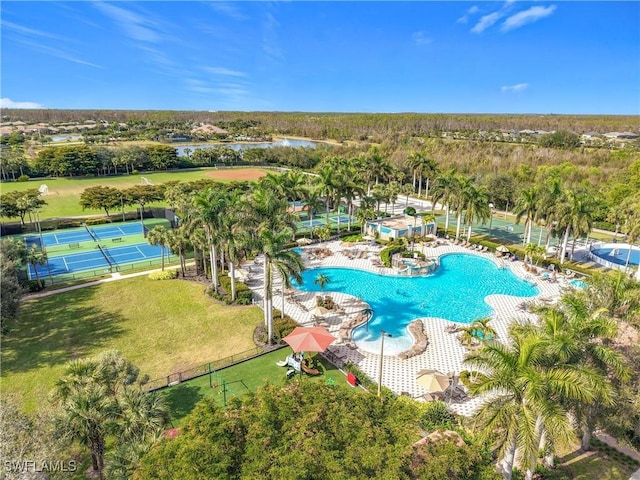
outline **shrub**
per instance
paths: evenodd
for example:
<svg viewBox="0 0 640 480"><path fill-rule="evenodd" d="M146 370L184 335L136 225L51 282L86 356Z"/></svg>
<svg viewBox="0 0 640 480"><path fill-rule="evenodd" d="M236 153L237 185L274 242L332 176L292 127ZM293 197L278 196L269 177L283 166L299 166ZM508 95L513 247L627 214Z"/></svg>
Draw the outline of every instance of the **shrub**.
<svg viewBox="0 0 640 480"><path fill-rule="evenodd" d="M132 175L136 175L139 174L139 171L136 169L132 170L131 173Z"/></svg>
<svg viewBox="0 0 640 480"><path fill-rule="evenodd" d="M396 253L403 251L405 247L398 245L390 245L381 251L380 256L381 262L387 267L391 267L391 257Z"/></svg>
<svg viewBox="0 0 640 480"><path fill-rule="evenodd" d="M455 420L454 416L449 412L445 403L440 401L436 401L434 402L429 402L425 403L421 414L420 421L421 426L427 431L433 431L442 428L451 429Z"/></svg>
<svg viewBox="0 0 640 480"><path fill-rule="evenodd" d="M30 177L28 175L24 174L22 175L20 175L17 179L18 182L25 182L29 181Z"/></svg>
<svg viewBox="0 0 640 480"><path fill-rule="evenodd" d="M148 277L153 280L167 280L174 279L178 276L178 271L176 270L166 270L162 271L155 271L150 273Z"/></svg>
<svg viewBox="0 0 640 480"><path fill-rule="evenodd" d="M274 319L273 328L273 332L275 340L279 341L293 331L298 325L294 320L287 316L283 318L279 317Z"/></svg>
<svg viewBox="0 0 640 480"><path fill-rule="evenodd" d="M240 305L250 305L252 302L253 297L252 292L251 290L247 288L246 290L237 291L236 294L236 303Z"/></svg>

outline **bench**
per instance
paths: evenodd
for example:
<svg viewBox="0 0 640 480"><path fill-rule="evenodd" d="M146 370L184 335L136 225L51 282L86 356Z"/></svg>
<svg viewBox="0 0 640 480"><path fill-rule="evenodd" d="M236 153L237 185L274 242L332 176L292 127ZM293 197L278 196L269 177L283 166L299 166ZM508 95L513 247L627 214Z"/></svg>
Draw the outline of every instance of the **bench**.
<svg viewBox="0 0 640 480"><path fill-rule="evenodd" d="M68 243L69 249L73 249L80 248L80 247L79 243L69 243L69 245Z"/></svg>
<svg viewBox="0 0 640 480"><path fill-rule="evenodd" d="M122 237L116 237L111 239L113 243L122 242Z"/></svg>

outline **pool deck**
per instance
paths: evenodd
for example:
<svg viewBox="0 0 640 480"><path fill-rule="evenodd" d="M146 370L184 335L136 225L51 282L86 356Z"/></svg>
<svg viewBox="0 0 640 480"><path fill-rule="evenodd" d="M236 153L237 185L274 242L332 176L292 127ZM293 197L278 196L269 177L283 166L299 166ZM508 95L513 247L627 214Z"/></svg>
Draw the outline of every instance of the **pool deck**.
<svg viewBox="0 0 640 480"><path fill-rule="evenodd" d="M416 383L416 373L424 369L434 369L446 374L458 374L465 369L462 363L468 349L461 345L455 333L447 333L446 328L453 323L442 318L429 317L422 318L429 341L426 352L403 361L395 355L385 354L383 365L383 384L398 394L406 394L419 400L427 391ZM346 294L334 292L308 292L292 289L285 297L285 312L303 326L323 325L338 338L342 323L350 319L368 305L360 299ZM362 243L352 246L344 246L338 241L304 247L302 256L307 268L334 267L354 268L381 274L393 274L393 269L378 266L371 261L377 260L382 247ZM568 286L568 281L559 276L557 283L552 283L525 271L522 261L511 262L499 259L492 253L481 253L443 241L442 245L431 247L422 246L422 251L428 257L437 257L452 253L461 253L477 255L494 261L498 266L509 269L517 276L529 281L538 287L540 294L524 300L551 303L560 297L561 289ZM504 339L509 325L515 321L535 320L535 315L517 308L524 298L505 295L490 295L486 300L495 312L491 325L496 330L498 339ZM373 379L377 379L379 372L379 354L369 352L339 339L330 347L343 361L351 361ZM318 318L309 313L315 306L316 295L330 295L339 307L338 312ZM257 261L242 268L249 268L251 280L249 286L254 292L255 297L262 299L263 287L262 257L258 257ZM462 402L452 402L451 407L456 413L469 416L484 402L483 397L475 397ZM277 278L274 282L273 306L278 309L282 308L281 282ZM327 248L332 254L321 258L309 253L319 248ZM355 259L345 255L342 251L361 252Z"/></svg>

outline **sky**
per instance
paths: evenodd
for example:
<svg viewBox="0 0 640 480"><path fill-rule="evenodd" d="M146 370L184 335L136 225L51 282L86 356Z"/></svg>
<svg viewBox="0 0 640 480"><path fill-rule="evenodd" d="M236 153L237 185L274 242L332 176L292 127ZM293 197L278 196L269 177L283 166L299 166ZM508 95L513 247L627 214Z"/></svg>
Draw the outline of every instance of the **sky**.
<svg viewBox="0 0 640 480"><path fill-rule="evenodd" d="M88 1L1 1L0 107L7 108L121 109L359 112L603 114L640 114L640 1L593 1L419 2L330 2L290 1L286 2Z"/></svg>

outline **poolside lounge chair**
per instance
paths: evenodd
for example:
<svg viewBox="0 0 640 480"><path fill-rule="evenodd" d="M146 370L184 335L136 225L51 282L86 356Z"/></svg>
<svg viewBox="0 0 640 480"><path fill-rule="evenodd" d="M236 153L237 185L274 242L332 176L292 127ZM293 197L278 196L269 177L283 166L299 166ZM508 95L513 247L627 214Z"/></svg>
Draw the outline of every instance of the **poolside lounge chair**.
<svg viewBox="0 0 640 480"><path fill-rule="evenodd" d="M481 251L483 252L487 252L488 250L488 246L484 246Z"/></svg>

